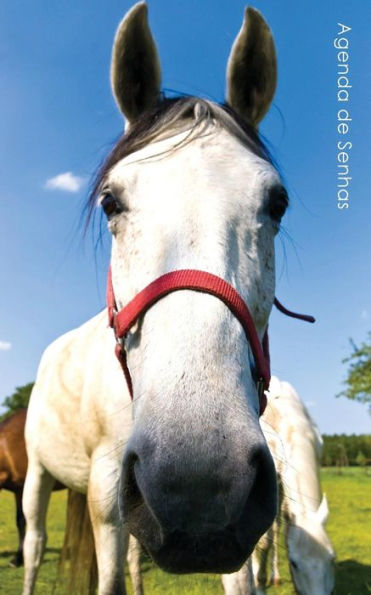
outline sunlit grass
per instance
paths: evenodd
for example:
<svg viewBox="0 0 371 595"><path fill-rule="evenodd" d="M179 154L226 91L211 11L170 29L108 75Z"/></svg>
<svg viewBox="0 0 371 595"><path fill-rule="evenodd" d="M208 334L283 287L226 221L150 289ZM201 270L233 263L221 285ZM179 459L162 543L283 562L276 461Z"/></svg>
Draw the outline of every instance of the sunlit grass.
<svg viewBox="0 0 371 595"><path fill-rule="evenodd" d="M357 468L347 468L340 474L334 469L322 469L322 485L329 501L330 513L328 532L333 542L337 554L336 575L336 595L371 595L371 538L370 523L371 501L371 476L365 474L364 470ZM143 562L143 576L146 595L202 595L223 593L220 578L215 575L189 575L181 576L166 574L156 568L146 558ZM0 495L0 593L6 595L19 595L21 590L23 570L9 568L8 562L17 545L17 534L15 524L15 507L12 495L3 491ZM37 584L36 595L48 595L52 593L52 587L56 574L58 555L63 539L66 497L66 491L53 494L48 517L48 546ZM271 587L266 590L271 595L293 595L294 591L289 576L283 543L281 543L281 567L282 585L278 587ZM128 593L132 593L130 582L128 578Z"/></svg>

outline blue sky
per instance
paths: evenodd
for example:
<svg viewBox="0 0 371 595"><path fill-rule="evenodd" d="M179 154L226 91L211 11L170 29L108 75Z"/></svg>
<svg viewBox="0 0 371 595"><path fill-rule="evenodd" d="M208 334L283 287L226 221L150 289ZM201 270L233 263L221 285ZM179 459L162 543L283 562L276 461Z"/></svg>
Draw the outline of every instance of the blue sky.
<svg viewBox="0 0 371 595"><path fill-rule="evenodd" d="M273 147L291 197L291 207L284 221L284 230L277 242L277 296L287 307L315 315L318 323L310 326L273 312L270 325L272 372L294 385L323 432L370 432L370 419L364 406L336 397L347 370L340 361L349 353L349 336L358 343L365 339L371 325L370 282L370 175L367 160L370 141L370 70L367 66L370 52L369 30L371 3L362 0L309 2L256 0L255 6L261 10L274 32L279 64L278 88L273 107L260 128ZM83 237L81 215L93 172L121 132L124 125L111 96L108 74L112 41L117 24L132 3L113 1L83 0L52 2L37 0L30 3L15 1L0 3L0 129L0 248L1 252L0 339L0 401L16 387L34 379L42 350L56 337L83 322L104 306L105 281L109 252L109 239L106 233L102 247L95 251L93 233ZM237 0L201 1L149 0L150 22L162 58L163 87L222 101L224 97L225 67L231 44L241 25L244 2ZM351 93L348 108L352 119L346 141L351 141L350 160L351 179L349 209L337 209L337 89L337 52L333 46L340 22L352 28L348 34Z"/></svg>

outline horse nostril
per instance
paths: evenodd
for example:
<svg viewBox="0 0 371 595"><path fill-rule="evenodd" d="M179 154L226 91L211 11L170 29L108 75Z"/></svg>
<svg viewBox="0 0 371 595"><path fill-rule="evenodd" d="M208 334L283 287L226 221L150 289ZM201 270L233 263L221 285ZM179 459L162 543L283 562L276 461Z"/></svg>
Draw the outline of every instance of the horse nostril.
<svg viewBox="0 0 371 595"><path fill-rule="evenodd" d="M143 471L141 458L134 452L129 452L124 459L120 485L119 502L120 516L121 520L127 524L130 533L136 537L144 548L148 550L147 544L148 542L154 550L160 548L163 541L163 531L155 513L146 501L144 495L149 496L144 483L144 489L140 484L140 476Z"/></svg>
<svg viewBox="0 0 371 595"><path fill-rule="evenodd" d="M273 460L268 449L264 447L265 448L256 449L251 458L251 465L256 471L255 480L251 490L250 497L261 503L266 502L267 506L275 509L277 506L277 492L276 477Z"/></svg>
<svg viewBox="0 0 371 595"><path fill-rule="evenodd" d="M136 479L135 470L135 465L139 462L139 458L134 452L127 457L125 464L125 472L121 479L120 500L119 504L120 510L120 516L122 521L126 521L128 514L141 505L143 501L143 498Z"/></svg>

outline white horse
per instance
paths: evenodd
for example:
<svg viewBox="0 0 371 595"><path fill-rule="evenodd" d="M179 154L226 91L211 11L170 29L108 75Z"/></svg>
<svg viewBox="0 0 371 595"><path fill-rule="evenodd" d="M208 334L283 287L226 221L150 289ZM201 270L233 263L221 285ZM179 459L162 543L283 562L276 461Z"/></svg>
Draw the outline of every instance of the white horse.
<svg viewBox="0 0 371 595"><path fill-rule="evenodd" d="M280 577L278 564L280 517L283 513L286 526L286 540L293 583L297 592L303 595L329 595L332 591L334 582L333 571L334 552L324 527L328 514L326 497L322 495L318 474L322 440L316 425L291 385L272 377L268 397L268 405L261 419L262 428L275 463L276 469L281 487L280 511L271 528L262 536L252 555L238 572L222 575L223 588L226 595L264 595L267 582L267 563L271 552L271 572L270 583L277 586L280 582ZM133 542L130 563L131 576L135 577L136 585L140 585L140 553ZM141 595L142 591L137 587L134 591L136 595Z"/></svg>
<svg viewBox="0 0 371 595"><path fill-rule="evenodd" d="M87 498L97 557L100 595L125 593L123 568L129 528L161 567L172 572L229 572L238 569L275 518L277 497L274 465L259 424L259 393L256 375L264 377L260 343L263 339L274 297L274 239L287 204L287 195L256 131L273 98L276 82L275 48L269 28L259 13L249 8L230 55L227 71L227 107L194 98L164 100L160 93L160 69L157 51L148 25L146 4L140 2L126 15L117 32L113 50L111 77L115 98L128 123L127 130L102 168L91 203L92 210L98 203L105 212L112 237L112 291L119 311L155 278L161 286L164 274L181 269L203 270L237 300L233 285L251 316L249 333L215 292L184 290L171 293L156 303L121 335L118 327L118 354L133 388L134 401L114 353L116 343L112 329L107 327L107 310L55 341L44 353L29 406L26 433L29 462L23 504L27 522L24 595L32 593L46 542L45 519L52 486L56 478L71 489L81 504ZM79 530L70 513L70 531ZM74 574L82 575L84 569L78 566Z"/></svg>
<svg viewBox="0 0 371 595"><path fill-rule="evenodd" d="M268 405L261 420L263 430L271 450L283 489L282 510L286 526L286 542L292 579L297 592L303 595L329 595L334 589L334 551L325 529L325 524L328 517L328 507L326 498L322 493L319 474L322 439L318 429L301 400L291 385L272 376L268 398ZM278 554L278 533L279 525L275 524L269 539L261 539L253 557L253 566L258 592L263 594L266 581L266 572L265 567L269 546L274 545L271 583L277 584L280 579L277 560Z"/></svg>

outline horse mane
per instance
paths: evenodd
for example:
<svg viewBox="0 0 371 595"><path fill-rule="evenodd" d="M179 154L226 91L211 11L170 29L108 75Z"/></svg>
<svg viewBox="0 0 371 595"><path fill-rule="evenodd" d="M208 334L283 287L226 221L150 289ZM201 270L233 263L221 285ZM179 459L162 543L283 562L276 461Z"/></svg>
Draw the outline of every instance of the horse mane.
<svg viewBox="0 0 371 595"><path fill-rule="evenodd" d="M190 96L182 96L171 98L162 96L156 106L146 111L133 122L128 130L119 139L99 169L95 177L86 207L87 213L87 223L91 218L101 189L110 171L120 160L142 148L160 136L180 125L187 120L193 119L193 123L186 138L178 146L183 145L204 133L211 122L216 121L249 148L253 153L276 167L270 153L257 129L243 119L227 104L220 104L196 97ZM195 133L197 126L199 130Z"/></svg>

